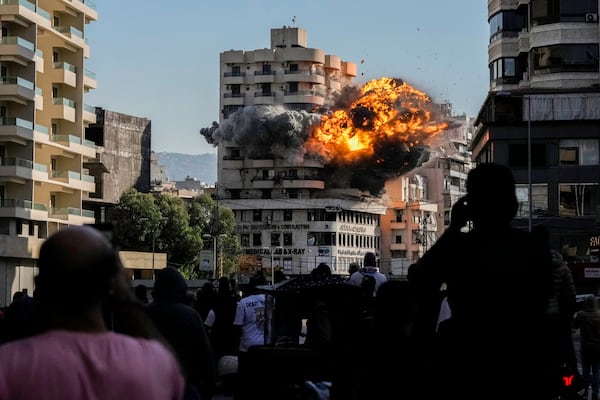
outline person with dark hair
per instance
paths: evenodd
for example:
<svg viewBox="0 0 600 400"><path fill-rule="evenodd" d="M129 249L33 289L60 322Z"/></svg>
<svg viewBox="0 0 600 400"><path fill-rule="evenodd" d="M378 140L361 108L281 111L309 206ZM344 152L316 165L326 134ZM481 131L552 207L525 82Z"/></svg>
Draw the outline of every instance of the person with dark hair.
<svg viewBox="0 0 600 400"><path fill-rule="evenodd" d="M419 311L430 315L416 317L419 346L422 351L432 347L440 306L440 289L444 283L451 317L445 321L444 334L433 363L434 373L440 380L441 393L427 393L427 398L443 397L467 399L552 398L553 392L552 372L548 366L549 354L558 350L548 346L547 335L544 331L547 305L553 291L550 252L529 232L512 227L511 223L518 209L514 178L509 167L494 163L483 163L469 171L466 184L467 194L452 206L450 226L420 260L409 268L408 279L417 296ZM512 378L525 379L518 389L509 383ZM472 229L466 233L462 230L472 221Z"/></svg>
<svg viewBox="0 0 600 400"><path fill-rule="evenodd" d="M208 314L205 322L213 348L216 362L224 355L233 355L237 353L237 347L238 341L235 330L233 326L233 322L236 312L238 302L235 293L233 292L229 278L222 276L219 280L219 286L213 303L213 307Z"/></svg>
<svg viewBox="0 0 600 400"><path fill-rule="evenodd" d="M134 290L136 298L143 304L148 304L149 302L147 295L148 288L146 285L142 284L138 284L135 288Z"/></svg>
<svg viewBox="0 0 600 400"><path fill-rule="evenodd" d="M94 399L183 399L184 379L175 357L163 343L156 339L131 336L108 330L104 319L103 304L139 304L133 296L118 254L103 234L94 228L86 226L75 226L62 229L49 237L40 248L38 264L39 272L35 278L34 300L45 328L43 333L0 346L0 399Z"/></svg>
<svg viewBox="0 0 600 400"><path fill-rule="evenodd" d="M184 278L178 270L171 267L158 270L152 294L153 300L148 306L148 313L164 337L174 350L182 366L186 380L186 400L209 399L213 396L216 388L216 363L210 341L203 321L199 313L191 306L186 304L187 294L187 284Z"/></svg>
<svg viewBox="0 0 600 400"><path fill-rule="evenodd" d="M373 296L375 296L380 286L387 281L387 277L379 271L377 264L376 255L372 252L367 252L364 256L363 267L351 275L347 283L362 287L364 283L368 285L373 285Z"/></svg>

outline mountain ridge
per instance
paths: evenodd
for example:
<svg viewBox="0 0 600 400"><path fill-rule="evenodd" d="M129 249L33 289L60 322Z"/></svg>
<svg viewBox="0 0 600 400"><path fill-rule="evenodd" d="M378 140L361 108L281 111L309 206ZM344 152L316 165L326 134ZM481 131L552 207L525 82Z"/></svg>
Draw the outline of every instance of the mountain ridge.
<svg viewBox="0 0 600 400"><path fill-rule="evenodd" d="M188 154L169 152L156 152L159 165L163 166L167 176L170 181L182 181L189 177L193 178L211 185L215 184L217 180L217 157L215 153Z"/></svg>

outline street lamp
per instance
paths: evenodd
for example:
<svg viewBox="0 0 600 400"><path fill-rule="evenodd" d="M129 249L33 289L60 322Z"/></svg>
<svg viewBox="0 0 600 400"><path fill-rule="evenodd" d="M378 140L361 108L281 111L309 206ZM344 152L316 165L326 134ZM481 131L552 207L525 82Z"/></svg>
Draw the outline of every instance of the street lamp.
<svg viewBox="0 0 600 400"><path fill-rule="evenodd" d="M223 272L222 261L222 257L220 257L220 260L217 260L217 241L219 237L227 237L227 234L222 234L215 236L208 234L202 234L202 238L206 240L213 240L213 279L217 279L221 276ZM217 270L217 261L220 261L220 270ZM222 249L221 252L222 255Z"/></svg>
<svg viewBox="0 0 600 400"><path fill-rule="evenodd" d="M151 228L152 232L152 278L154 281L155 277L155 246L156 232L157 224L152 224ZM160 225L161 221L165 221L169 219L166 217L161 217L156 221L158 221L158 225ZM140 218L139 217L139 221L152 221L152 219L144 217Z"/></svg>

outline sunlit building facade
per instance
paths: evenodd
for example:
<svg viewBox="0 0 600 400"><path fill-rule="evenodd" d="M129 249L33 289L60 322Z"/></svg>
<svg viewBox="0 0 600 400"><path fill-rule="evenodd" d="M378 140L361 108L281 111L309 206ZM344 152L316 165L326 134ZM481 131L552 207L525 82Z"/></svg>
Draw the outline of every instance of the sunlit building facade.
<svg viewBox="0 0 600 400"><path fill-rule="evenodd" d="M95 221L93 212L82 207L82 202L95 188L94 179L83 164L96 157L96 146L85 138L85 126L96 121L95 109L85 104L85 93L96 87L96 76L85 67L90 50L85 33L85 25L98 19L95 4L87 0L10 0L0 2L1 31L0 52L0 285L0 300L4 306L15 291L27 288L32 293L35 264L41 244L47 236L64 226L91 223Z"/></svg>

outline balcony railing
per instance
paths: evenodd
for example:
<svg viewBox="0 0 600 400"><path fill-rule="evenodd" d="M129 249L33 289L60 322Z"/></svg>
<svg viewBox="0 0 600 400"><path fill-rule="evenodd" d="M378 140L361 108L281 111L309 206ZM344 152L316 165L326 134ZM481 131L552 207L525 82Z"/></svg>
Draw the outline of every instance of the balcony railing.
<svg viewBox="0 0 600 400"><path fill-rule="evenodd" d="M75 73L77 73L77 68L74 66L68 63L64 62L54 62L52 65L54 69L61 69L69 71Z"/></svg>
<svg viewBox="0 0 600 400"><path fill-rule="evenodd" d="M80 2L95 10L97 10L97 7L95 3L89 0L77 0Z"/></svg>
<svg viewBox="0 0 600 400"><path fill-rule="evenodd" d="M235 72L224 72L224 77L241 77L245 76L245 72L239 71Z"/></svg>
<svg viewBox="0 0 600 400"><path fill-rule="evenodd" d="M60 105L72 108L76 108L76 104L73 100L61 97L57 97L52 99L52 103L56 105Z"/></svg>
<svg viewBox="0 0 600 400"><path fill-rule="evenodd" d="M0 117L0 126L18 126L27 129L33 130L33 122L25 120L20 118L4 117Z"/></svg>
<svg viewBox="0 0 600 400"><path fill-rule="evenodd" d="M5 85L16 85L32 90L34 90L34 83L20 77L16 77L2 76L4 77L0 77L0 84Z"/></svg>
<svg viewBox="0 0 600 400"><path fill-rule="evenodd" d="M55 26L55 29L59 32L68 35L69 37L74 36L76 36L82 39L83 39L83 32L80 30L74 27L70 26Z"/></svg>
<svg viewBox="0 0 600 400"><path fill-rule="evenodd" d="M15 36L5 36L0 39L0 44L9 45L17 45L32 51L35 51L35 44L21 37Z"/></svg>
<svg viewBox="0 0 600 400"><path fill-rule="evenodd" d="M275 75L275 71L255 71L254 74L256 76L264 76Z"/></svg>

